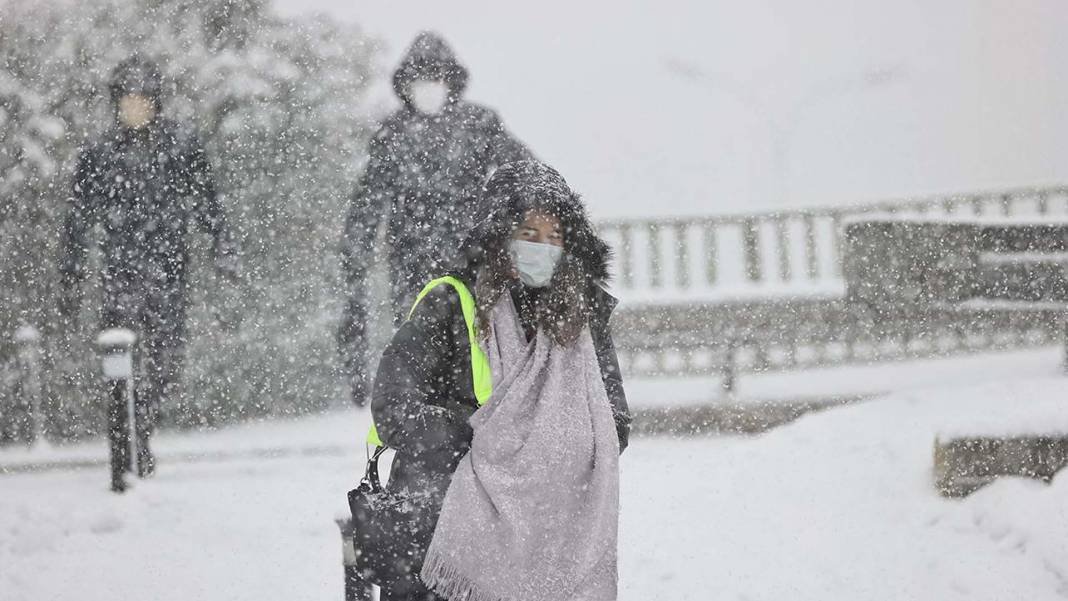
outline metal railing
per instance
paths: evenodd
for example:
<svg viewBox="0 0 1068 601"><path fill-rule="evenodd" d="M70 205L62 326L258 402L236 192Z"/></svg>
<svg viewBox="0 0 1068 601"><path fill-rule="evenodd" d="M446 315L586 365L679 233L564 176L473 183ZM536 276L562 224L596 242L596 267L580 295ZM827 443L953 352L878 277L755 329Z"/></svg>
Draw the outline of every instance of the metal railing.
<svg viewBox="0 0 1068 601"><path fill-rule="evenodd" d="M743 297L810 296L839 296L842 291L842 224L848 220L865 215L966 216L985 217L1068 216L1068 186L1050 186L888 201L846 207L816 208L707 217L645 218L603 221L598 228L615 252L615 274L612 291L629 302L654 303L705 301Z"/></svg>
<svg viewBox="0 0 1068 601"><path fill-rule="evenodd" d="M1033 347L1065 345L1064 307L1040 305L1028 308L970 307L902 307L892 314L836 299L770 299L690 305L622 307L614 318L613 333L625 377L673 377L720 376L723 389L732 390L741 374L783 371L941 357Z"/></svg>
<svg viewBox="0 0 1068 601"><path fill-rule="evenodd" d="M1068 217L1068 187L1053 186L882 202L850 207L808 209L710 217L618 220L600 223L600 230L616 251L616 276L612 291L625 301L615 317L614 330L623 370L630 376L682 376L721 375L724 388L732 389L739 373L877 362L1057 344L1064 340L1064 310L1050 306L1014 310L982 308L904 309L889 317L843 301L843 223L862 217L975 218L1060 218Z"/></svg>

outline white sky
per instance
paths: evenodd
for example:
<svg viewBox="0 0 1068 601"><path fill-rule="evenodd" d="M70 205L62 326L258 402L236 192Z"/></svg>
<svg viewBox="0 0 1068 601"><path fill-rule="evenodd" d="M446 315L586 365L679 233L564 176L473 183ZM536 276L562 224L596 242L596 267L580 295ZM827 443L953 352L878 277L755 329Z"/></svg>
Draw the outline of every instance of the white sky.
<svg viewBox="0 0 1068 601"><path fill-rule="evenodd" d="M1068 5L1061 0L809 0L720 1L700 0L495 2L475 0L273 0L282 14L325 12L356 23L385 42L383 81L418 30L430 27L444 33L472 74L468 97L498 109L508 126L583 193L596 216L705 214L807 205L838 204L904 196L1068 181L1068 44ZM389 86L381 85L374 97L392 102Z"/></svg>

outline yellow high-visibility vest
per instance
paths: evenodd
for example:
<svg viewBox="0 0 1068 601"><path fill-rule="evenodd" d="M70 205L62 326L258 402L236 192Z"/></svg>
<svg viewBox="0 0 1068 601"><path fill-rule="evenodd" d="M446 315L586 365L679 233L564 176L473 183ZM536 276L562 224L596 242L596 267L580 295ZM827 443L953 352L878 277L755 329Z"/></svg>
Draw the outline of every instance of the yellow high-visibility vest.
<svg viewBox="0 0 1068 601"><path fill-rule="evenodd" d="M422 290L417 297L408 316L409 321L417 306L430 291L443 283L452 286L458 294L461 302L461 307L468 333L469 339L473 393L479 405L483 405L490 397L492 393L492 376L489 361L478 342L477 329L477 306L473 295L464 283L454 276L445 276L431 281ZM375 446L385 446L379 437L376 426L372 423L367 439L368 443Z"/></svg>

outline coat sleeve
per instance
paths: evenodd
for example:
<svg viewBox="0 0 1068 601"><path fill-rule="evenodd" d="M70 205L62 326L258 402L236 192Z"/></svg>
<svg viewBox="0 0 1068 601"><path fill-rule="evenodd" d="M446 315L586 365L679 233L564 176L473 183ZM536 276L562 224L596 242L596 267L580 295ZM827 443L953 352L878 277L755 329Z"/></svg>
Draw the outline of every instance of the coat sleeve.
<svg viewBox="0 0 1068 601"><path fill-rule="evenodd" d="M395 161L390 150L390 129L383 126L370 142L368 163L357 185L345 223L341 248L342 268L350 289L362 287L368 268L372 261L375 239L378 227L389 204L397 182Z"/></svg>
<svg viewBox="0 0 1068 601"><path fill-rule="evenodd" d="M447 286L440 286L426 295L411 318L400 327L383 353L375 380L371 406L373 416L380 439L391 448L416 456L432 451L449 448L466 450L470 443L473 433L465 415L427 402L435 386L443 386L443 377L459 358L452 323L462 318L457 295Z"/></svg>
<svg viewBox="0 0 1068 601"><path fill-rule="evenodd" d="M602 377L613 412L621 454L628 447L631 417L625 393L617 355L612 337L607 311L598 311L597 314L604 313L604 317L595 317L591 325L591 329Z"/></svg>
<svg viewBox="0 0 1068 601"><path fill-rule="evenodd" d="M376 232L391 199L391 192L396 186L396 168L389 149L389 127L383 127L371 140L369 150L369 160L354 192L344 226L340 248L341 266L348 298L337 334L338 349L350 374L361 373L366 344L367 298L365 284L368 269L372 262Z"/></svg>
<svg viewBox="0 0 1068 601"><path fill-rule="evenodd" d="M98 219L96 173L97 169L93 151L87 149L82 151L79 157L73 180L69 211L66 216L61 243L62 253L60 262L61 282L65 291L69 293L86 277L91 232Z"/></svg>
<svg viewBox="0 0 1068 601"><path fill-rule="evenodd" d="M193 218L202 230L212 236L214 243L214 253L217 261L233 257L237 251L236 245L231 236L224 211L219 201L213 171L203 146L197 138L191 136L185 155L188 183L193 203L191 207Z"/></svg>

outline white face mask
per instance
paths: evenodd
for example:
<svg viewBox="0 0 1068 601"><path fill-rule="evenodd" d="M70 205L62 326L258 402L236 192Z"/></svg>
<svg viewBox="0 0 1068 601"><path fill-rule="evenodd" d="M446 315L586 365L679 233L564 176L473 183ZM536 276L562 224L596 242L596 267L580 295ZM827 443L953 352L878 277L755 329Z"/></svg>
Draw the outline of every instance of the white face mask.
<svg viewBox="0 0 1068 601"><path fill-rule="evenodd" d="M420 113L431 115L439 114L444 108L448 100L449 88L443 81L418 80L411 83L409 87L409 93L412 104Z"/></svg>
<svg viewBox="0 0 1068 601"><path fill-rule="evenodd" d="M538 288L548 285L552 277L556 267L563 255L563 250L560 246L517 240L513 240L508 247L514 264L519 274L521 281L528 286Z"/></svg>

